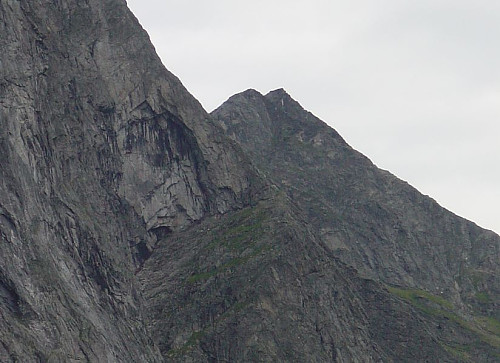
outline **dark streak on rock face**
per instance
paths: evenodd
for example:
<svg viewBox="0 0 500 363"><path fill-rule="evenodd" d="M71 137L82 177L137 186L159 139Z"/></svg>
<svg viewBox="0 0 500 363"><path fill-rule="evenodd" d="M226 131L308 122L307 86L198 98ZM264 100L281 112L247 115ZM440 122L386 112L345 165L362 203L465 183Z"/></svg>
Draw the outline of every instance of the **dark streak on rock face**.
<svg viewBox="0 0 500 363"><path fill-rule="evenodd" d="M147 36L122 0L0 1L0 323L0 362L45 362L90 361L129 362L192 361L423 361L490 360L498 350L495 320L498 310L498 237L448 213L410 187L377 168L281 90L263 96L253 90L235 96L211 116L162 65Z"/></svg>
<svg viewBox="0 0 500 363"><path fill-rule="evenodd" d="M0 173L0 271L5 272L2 280L0 313L0 361L33 361L39 357L51 361L85 360L96 361L161 361L160 356L144 326L142 300L133 274L150 255L157 240L210 214L239 208L258 194L261 182L250 166L235 162L245 157L215 127L199 104L161 64L146 34L121 0L43 1L15 2L0 0L0 43L0 150L2 154ZM20 300L24 310L32 309L31 329L25 329L17 307Z"/></svg>
<svg viewBox="0 0 500 363"><path fill-rule="evenodd" d="M21 302L21 299L13 287L5 282L0 280L0 301L2 301L2 305L6 306L16 317L21 318L22 314L20 306Z"/></svg>

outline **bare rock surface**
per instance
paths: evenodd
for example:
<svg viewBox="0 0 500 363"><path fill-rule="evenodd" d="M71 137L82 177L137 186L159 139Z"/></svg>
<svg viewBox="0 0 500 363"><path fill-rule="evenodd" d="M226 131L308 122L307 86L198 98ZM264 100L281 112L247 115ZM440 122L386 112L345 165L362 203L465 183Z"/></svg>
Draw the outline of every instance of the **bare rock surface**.
<svg viewBox="0 0 500 363"><path fill-rule="evenodd" d="M294 205L280 194L256 205L220 218L209 218L181 233L163 241L140 274L146 296L149 326L166 361L207 362L215 361L316 362L371 362L430 361L453 362L456 358L443 348L434 322L421 318L411 305L399 300L381 285L360 277L356 271L337 260L320 241Z"/></svg>
<svg viewBox="0 0 500 363"><path fill-rule="evenodd" d="M328 250L345 263L355 268L363 276L396 288L400 295L404 291L422 295L429 294L450 303L454 311L465 319L492 319L497 325L500 311L500 237L444 209L429 197L424 195L386 171L379 169L364 156L350 147L337 132L303 108L283 90L279 89L264 96L254 90L248 90L232 97L211 114L231 137L250 155L253 164L285 191L306 212L308 221L315 227ZM498 353L498 342L491 348ZM500 331L494 329L496 342Z"/></svg>
<svg viewBox="0 0 500 363"><path fill-rule="evenodd" d="M422 288L454 300L458 303L469 301L470 293L479 292L485 286L473 287L473 276L478 272L489 289L499 293L498 282L500 251L500 237L444 209L429 197L421 194L411 186L372 164L366 157L354 150L330 127L305 110L281 88L264 96L252 89L234 96L213 113L229 135L248 152L256 166L261 169L275 182L287 190L292 199L307 210L308 218L321 233L322 240L341 260L355 267L365 276L395 285Z"/></svg>
<svg viewBox="0 0 500 363"><path fill-rule="evenodd" d="M142 302L134 274L149 255L157 239L202 218L206 213L221 213L242 206L252 198L252 183L259 179L244 161L245 157L212 124L203 108L161 64L146 34L122 0L88 1L19 1L1 0L0 5L0 148L1 152L0 185L0 361L161 361L142 318Z"/></svg>
<svg viewBox="0 0 500 363"><path fill-rule="evenodd" d="M351 149L337 133L305 111L282 90L263 96L252 90L236 96L210 116L176 78L163 67L147 35L122 0L0 0L0 362L185 362L248 361L337 362L494 361L499 357L498 306L498 236L447 212L403 182L374 167L365 157Z"/></svg>

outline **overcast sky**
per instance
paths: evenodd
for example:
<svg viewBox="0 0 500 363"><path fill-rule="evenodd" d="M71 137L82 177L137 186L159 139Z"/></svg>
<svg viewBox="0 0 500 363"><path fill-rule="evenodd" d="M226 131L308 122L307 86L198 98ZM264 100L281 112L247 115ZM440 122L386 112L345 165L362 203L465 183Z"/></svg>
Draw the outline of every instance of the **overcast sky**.
<svg viewBox="0 0 500 363"><path fill-rule="evenodd" d="M366 155L378 166L392 172L455 213L471 220L486 228L500 232L500 32L500 0L377 0L257 0L249 1L227 0L128 0L128 4L150 36L166 67L178 76L191 93L210 111L234 94L252 87L263 93L282 87L304 107L336 129L349 144Z"/></svg>

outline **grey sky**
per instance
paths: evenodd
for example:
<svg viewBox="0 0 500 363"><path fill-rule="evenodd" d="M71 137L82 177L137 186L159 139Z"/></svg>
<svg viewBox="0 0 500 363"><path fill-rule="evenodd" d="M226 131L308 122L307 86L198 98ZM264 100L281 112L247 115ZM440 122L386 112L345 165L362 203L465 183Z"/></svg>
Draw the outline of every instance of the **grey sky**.
<svg viewBox="0 0 500 363"><path fill-rule="evenodd" d="M500 2L485 0L422 0L416 1L394 0L302 0L255 0L251 2L232 0L128 0L129 5L149 34L166 67L174 72L209 112L233 94L252 87L266 94L270 90L283 87L301 104L337 130L352 146L365 154L378 166L390 171L432 197L446 208L487 228L500 232L499 206L500 202L500 73Z"/></svg>

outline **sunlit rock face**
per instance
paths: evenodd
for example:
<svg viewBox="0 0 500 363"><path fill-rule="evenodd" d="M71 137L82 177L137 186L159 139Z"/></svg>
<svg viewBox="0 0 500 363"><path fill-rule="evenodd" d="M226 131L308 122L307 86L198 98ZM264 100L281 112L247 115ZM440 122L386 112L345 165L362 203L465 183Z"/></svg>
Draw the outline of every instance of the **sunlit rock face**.
<svg viewBox="0 0 500 363"><path fill-rule="evenodd" d="M498 237L448 213L404 183L374 167L366 158L352 150L337 133L305 111L282 90L263 96L253 90L236 96L210 116L173 75L163 67L143 29L122 0L0 1L0 308L0 362L41 362L280 361L454 361L470 356L485 362L494 356L497 339L493 328L498 308Z"/></svg>

